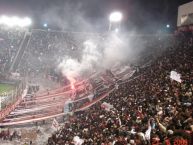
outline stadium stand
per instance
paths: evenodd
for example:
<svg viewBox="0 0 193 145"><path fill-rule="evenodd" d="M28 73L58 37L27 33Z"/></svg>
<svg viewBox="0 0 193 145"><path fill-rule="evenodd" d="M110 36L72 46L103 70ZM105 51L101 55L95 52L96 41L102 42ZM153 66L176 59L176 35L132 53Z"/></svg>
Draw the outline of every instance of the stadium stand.
<svg viewBox="0 0 193 145"><path fill-rule="evenodd" d="M187 144L191 142L192 120L192 94L193 88L192 84L193 74L191 70L193 59L193 37L181 37L176 39L176 44L159 57L149 66L140 71L137 78L121 85L107 97L90 108L84 111L75 113L63 127L48 139L48 145L59 144L66 144L70 145L76 142L83 142L83 144L99 144L103 145L112 144L116 145L135 144L155 144L166 142L169 140L173 143L175 142L174 136L178 136L180 135L184 137ZM170 71L174 69L182 75L181 79L184 80L180 83L169 78ZM101 104L105 102L113 106L111 109L103 109Z"/></svg>
<svg viewBox="0 0 193 145"><path fill-rule="evenodd" d="M10 66L14 59L20 46L22 39L24 38L25 30L19 29L14 29L16 28L10 29L2 27L0 27L0 67L1 65L0 70L1 73L6 72L9 70Z"/></svg>
<svg viewBox="0 0 193 145"><path fill-rule="evenodd" d="M96 87L93 99L102 94L110 90L110 88L116 86L114 90L106 97L97 103L93 102L88 98L73 104L71 112L90 103L96 103L92 106L82 111L75 112L68 116L67 122L55 133L48 139L47 145L60 144L72 145L76 141L73 139L79 137L78 141L83 141L85 145L92 144L96 145L101 144L105 145L110 144L116 145L135 144L151 144L171 140L175 142L174 136L181 135L190 142L190 133L192 130L192 94L193 88L192 84L193 74L191 71L193 58L193 36L164 36L163 38L159 36L142 36L146 41L146 47L148 47L137 63L133 64L132 69L135 68L136 72L129 81L114 84L115 79L111 76L102 75L98 80L93 80L92 85ZM63 56L68 55L79 58L80 55L78 50L82 48L83 42L89 38L93 38L97 41L102 41L102 37L98 35L90 34L34 30L26 36L23 32L14 32L15 35L19 35L15 39L11 39L11 36L5 38L6 35L11 34L10 30L5 32L0 43L4 44L3 46L10 46L10 49L6 49L1 56L1 71L5 72L15 57L17 51L21 48L23 52L19 56L16 72L19 72L21 76L37 76L41 74L45 75L46 77L51 76L52 80L61 81L61 76L56 74L54 70L58 60ZM21 138L17 133L11 134L7 131L4 131L0 134L4 139ZM181 74L181 83L170 79L170 71L175 71ZM12 54L5 57L14 47L16 52ZM20 46L21 40L25 40L25 45ZM25 118L21 112L21 117ZM113 84L108 86L106 83ZM11 42L14 42L13 48ZM48 104L49 100L45 103Z"/></svg>

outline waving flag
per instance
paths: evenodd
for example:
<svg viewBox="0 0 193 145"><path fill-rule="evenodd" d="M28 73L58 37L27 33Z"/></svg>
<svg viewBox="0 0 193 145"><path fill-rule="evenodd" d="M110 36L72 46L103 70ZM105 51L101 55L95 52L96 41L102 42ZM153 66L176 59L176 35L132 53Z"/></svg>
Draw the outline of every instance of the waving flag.
<svg viewBox="0 0 193 145"><path fill-rule="evenodd" d="M180 74L175 71L171 71L170 73L170 77L171 79L181 83L182 82L181 78L181 74Z"/></svg>
<svg viewBox="0 0 193 145"><path fill-rule="evenodd" d="M55 118L54 119L52 123L52 127L51 125L52 129L57 130L59 129L59 124Z"/></svg>

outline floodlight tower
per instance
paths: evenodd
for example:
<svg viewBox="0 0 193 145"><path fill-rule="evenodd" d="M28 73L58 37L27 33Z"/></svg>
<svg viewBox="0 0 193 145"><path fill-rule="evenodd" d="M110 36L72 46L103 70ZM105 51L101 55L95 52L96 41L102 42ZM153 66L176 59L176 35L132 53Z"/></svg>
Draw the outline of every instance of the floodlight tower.
<svg viewBox="0 0 193 145"><path fill-rule="evenodd" d="M115 30L117 33L119 31L122 19L122 13L117 11L118 12L112 12L109 17L109 31Z"/></svg>

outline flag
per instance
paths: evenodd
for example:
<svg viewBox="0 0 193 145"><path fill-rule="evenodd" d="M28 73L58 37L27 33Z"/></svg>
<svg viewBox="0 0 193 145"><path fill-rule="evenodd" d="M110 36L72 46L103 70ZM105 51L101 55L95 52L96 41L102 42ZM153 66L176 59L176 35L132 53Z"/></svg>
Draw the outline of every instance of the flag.
<svg viewBox="0 0 193 145"><path fill-rule="evenodd" d="M90 101L92 101L94 96L95 95L92 94L88 95L89 102Z"/></svg>
<svg viewBox="0 0 193 145"><path fill-rule="evenodd" d="M151 125L149 125L147 131L146 129L145 136L146 140L150 141L149 140L151 139L150 135L151 137L151 132L152 128Z"/></svg>
<svg viewBox="0 0 193 145"><path fill-rule="evenodd" d="M59 124L55 118L54 119L52 123L52 127L51 125L52 129L57 130L58 130L59 126Z"/></svg>
<svg viewBox="0 0 193 145"><path fill-rule="evenodd" d="M181 83L182 82L181 78L181 74L180 74L175 71L171 71L170 73L170 77L171 79Z"/></svg>

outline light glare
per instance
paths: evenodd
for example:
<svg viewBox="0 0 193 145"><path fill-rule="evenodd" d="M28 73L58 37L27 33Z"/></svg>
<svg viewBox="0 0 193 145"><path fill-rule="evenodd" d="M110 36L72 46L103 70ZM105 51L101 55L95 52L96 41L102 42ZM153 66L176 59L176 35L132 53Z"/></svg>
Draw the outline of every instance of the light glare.
<svg viewBox="0 0 193 145"><path fill-rule="evenodd" d="M46 23L45 22L43 26L46 27L49 25Z"/></svg>
<svg viewBox="0 0 193 145"><path fill-rule="evenodd" d="M109 20L112 22L120 22L122 19L122 13L118 12L114 12L110 14Z"/></svg>

